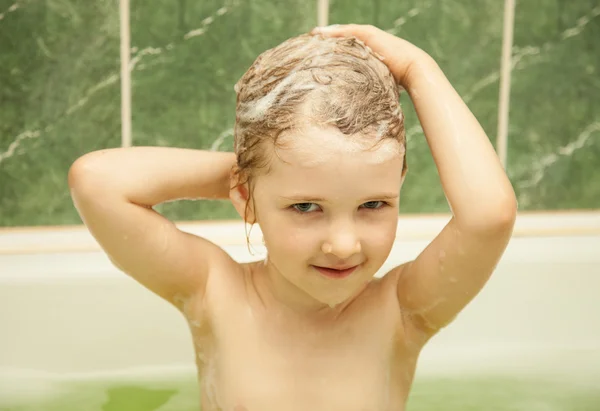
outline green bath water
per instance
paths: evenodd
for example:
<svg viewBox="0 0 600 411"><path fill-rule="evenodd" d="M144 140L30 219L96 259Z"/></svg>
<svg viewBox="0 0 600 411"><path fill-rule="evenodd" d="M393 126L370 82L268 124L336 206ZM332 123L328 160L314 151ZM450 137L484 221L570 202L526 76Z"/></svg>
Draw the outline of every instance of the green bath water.
<svg viewBox="0 0 600 411"><path fill-rule="evenodd" d="M531 377L483 376L471 376L462 378L450 377L422 377L416 379L408 404L407 411L600 411L600 381L585 381L578 383ZM93 380L53 383L47 386L23 387L6 398L0 398L0 410L5 411L196 411L200 410L197 384L194 378L174 379L167 381L138 381L130 378L126 380Z"/></svg>

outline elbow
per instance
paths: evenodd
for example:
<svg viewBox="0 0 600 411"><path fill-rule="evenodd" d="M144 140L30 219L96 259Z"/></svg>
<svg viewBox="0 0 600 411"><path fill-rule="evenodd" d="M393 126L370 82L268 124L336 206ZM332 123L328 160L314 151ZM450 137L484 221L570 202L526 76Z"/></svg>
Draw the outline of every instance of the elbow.
<svg viewBox="0 0 600 411"><path fill-rule="evenodd" d="M498 202L495 207L491 208L490 212L486 217L486 222L484 225L486 231L497 232L504 232L508 231L512 232L517 218L517 202L516 197L512 196L507 199Z"/></svg>
<svg viewBox="0 0 600 411"><path fill-rule="evenodd" d="M85 205L93 195L90 189L94 184L88 182L88 176L86 158L80 157L70 166L68 173L68 185L71 198L76 209L83 219L83 212L85 208Z"/></svg>
<svg viewBox="0 0 600 411"><path fill-rule="evenodd" d="M512 232L516 221L517 215L517 202L515 198L514 201L507 201L499 205L499 207L494 216L491 217L491 228L495 231L508 231Z"/></svg>
<svg viewBox="0 0 600 411"><path fill-rule="evenodd" d="M76 159L74 163L71 166L68 173L68 180L69 186L78 184L85 180L85 181L98 179L109 171L111 166L110 157L105 157L106 154L114 149L106 149L87 153Z"/></svg>
<svg viewBox="0 0 600 411"><path fill-rule="evenodd" d="M509 185L509 189L505 190L504 194L497 199L497 207L493 209L496 210L492 220L501 227L507 227L512 230L513 227L517 218L518 206L516 195L513 189Z"/></svg>
<svg viewBox="0 0 600 411"><path fill-rule="evenodd" d="M459 215L455 215L455 219L459 227L461 227L462 231L485 235L495 235L501 233L512 233L517 217L517 201L515 197L508 196L508 198L498 199L492 204L486 206L482 206L477 212L472 212L461 219Z"/></svg>
<svg viewBox="0 0 600 411"><path fill-rule="evenodd" d="M73 163L69 169L67 178L70 191L72 196L76 195L79 196L93 193L101 189L106 177L105 167L98 160L97 153L93 152L84 155L80 157Z"/></svg>
<svg viewBox="0 0 600 411"><path fill-rule="evenodd" d="M84 156L79 158L73 163L69 169L68 174L68 184L69 188L72 193L77 192L91 184L86 183L89 178L90 173L89 166L86 156Z"/></svg>
<svg viewBox="0 0 600 411"><path fill-rule="evenodd" d="M85 166L84 161L82 156L73 163L69 169L68 174L68 187L72 190L80 183L83 178L85 171Z"/></svg>

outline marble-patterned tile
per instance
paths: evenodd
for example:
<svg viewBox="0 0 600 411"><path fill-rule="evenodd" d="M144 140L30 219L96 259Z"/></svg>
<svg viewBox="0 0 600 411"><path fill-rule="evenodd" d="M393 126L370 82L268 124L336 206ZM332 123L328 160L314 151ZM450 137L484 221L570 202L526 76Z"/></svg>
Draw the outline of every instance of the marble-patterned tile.
<svg viewBox="0 0 600 411"><path fill-rule="evenodd" d="M133 140L135 145L171 146L232 151L232 131L235 120L235 98L234 85L260 53L277 45L286 39L310 30L317 22L316 1L228 0L206 0L199 2L181 0L177 2L132 2L132 40L134 68L132 73L133 95ZM239 218L229 201L181 201L162 205L157 208L171 219L182 220Z"/></svg>
<svg viewBox="0 0 600 411"><path fill-rule="evenodd" d="M118 1L104 0L90 2L58 1L41 2L21 0L3 1L0 7L0 33L2 78L0 92L0 226L79 224L80 220L71 201L67 184L67 169L77 157L89 151L120 145L120 118Z"/></svg>
<svg viewBox="0 0 600 411"><path fill-rule="evenodd" d="M352 0L331 0L330 24L348 23L371 24L407 40L423 49L437 61L450 81L479 120L489 137L494 141L496 136L500 59L502 40L502 2L494 0L480 0L475 8L471 0L412 0L399 2ZM439 180L439 176L420 125L408 96L404 93L401 98L406 118L407 140L407 159L409 170L405 184L402 190L401 213L438 212L448 212L449 208Z"/></svg>
<svg viewBox="0 0 600 411"><path fill-rule="evenodd" d="M103 0L85 4L66 0L47 2L16 0L0 3L0 64L4 69L0 99L0 226L74 224L81 222L70 200L66 178L69 165L83 153L120 144L119 16L117 0ZM233 85L261 52L316 25L316 1L210 0L199 2L180 0L176 2L132 2L133 114L134 144L230 150L235 111ZM600 203L600 76L600 42L600 2L590 1L543 3L517 2L509 135L508 172L517 191L521 209L597 208ZM496 132L499 69L502 29L502 2L482 0L477 9L467 0L385 2L380 0L330 0L330 23L370 23L421 46L435 58L494 141ZM409 98L402 96L407 119L409 175L403 191L402 212L433 212L449 210L435 166ZM238 218L228 202L176 202L161 207L168 217L179 220Z"/></svg>
<svg viewBox="0 0 600 411"><path fill-rule="evenodd" d="M585 209L598 209L600 205L600 0L567 2L517 2L514 41L509 135L508 170L518 195L520 210Z"/></svg>

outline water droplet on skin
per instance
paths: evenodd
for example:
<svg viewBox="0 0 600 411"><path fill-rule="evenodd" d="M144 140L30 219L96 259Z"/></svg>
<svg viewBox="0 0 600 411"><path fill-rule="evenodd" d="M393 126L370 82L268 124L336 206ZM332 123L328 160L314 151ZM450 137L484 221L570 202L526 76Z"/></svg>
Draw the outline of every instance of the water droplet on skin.
<svg viewBox="0 0 600 411"><path fill-rule="evenodd" d="M184 296L180 294L173 296L173 302L175 306L179 308L185 316L188 316L189 312L189 299Z"/></svg>
<svg viewBox="0 0 600 411"><path fill-rule="evenodd" d="M442 272L443 272L445 268L444 265L444 260L446 256L446 254L444 250L440 250L439 255L439 271Z"/></svg>
<svg viewBox="0 0 600 411"><path fill-rule="evenodd" d="M203 364L205 364L207 361L207 357L204 352L200 351L198 351L197 356L199 361Z"/></svg>

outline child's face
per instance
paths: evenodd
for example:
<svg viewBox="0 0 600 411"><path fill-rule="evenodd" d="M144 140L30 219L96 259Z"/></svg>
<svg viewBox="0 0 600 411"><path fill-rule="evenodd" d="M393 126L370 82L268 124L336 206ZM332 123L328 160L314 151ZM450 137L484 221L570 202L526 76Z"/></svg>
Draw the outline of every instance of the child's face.
<svg viewBox="0 0 600 411"><path fill-rule="evenodd" d="M360 140L353 140L334 128L306 127L302 133L279 137L285 148L279 148L272 156L270 173L256 179L254 199L258 219L268 251L268 263L287 280L316 300L331 305L340 303L358 293L373 277L388 257L396 234L399 194L402 181L402 148L396 140L388 140L373 151L366 151ZM355 271L343 278L332 278L324 275L313 267L355 266L359 265ZM367 144L373 140L361 140Z"/></svg>

